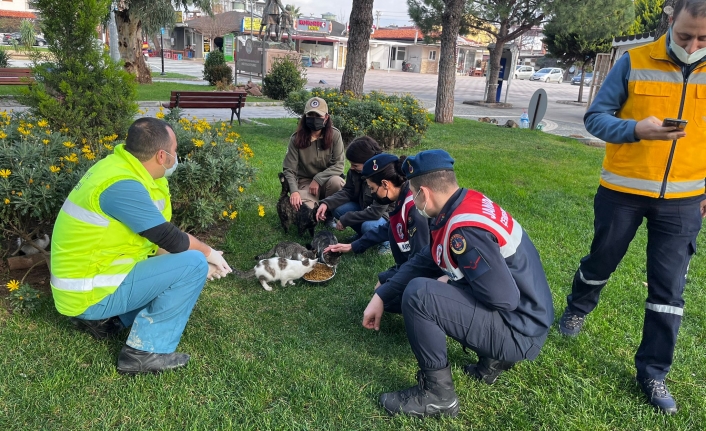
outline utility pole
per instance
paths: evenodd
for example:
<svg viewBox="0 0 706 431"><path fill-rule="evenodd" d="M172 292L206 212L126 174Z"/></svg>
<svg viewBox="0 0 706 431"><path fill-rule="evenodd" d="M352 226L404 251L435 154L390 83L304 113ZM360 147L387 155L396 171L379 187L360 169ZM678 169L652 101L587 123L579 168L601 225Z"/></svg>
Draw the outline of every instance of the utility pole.
<svg viewBox="0 0 706 431"><path fill-rule="evenodd" d="M377 10L376 12L375 10L376 20L376 29L378 29L380 28L379 24L381 13L382 15L381 11Z"/></svg>

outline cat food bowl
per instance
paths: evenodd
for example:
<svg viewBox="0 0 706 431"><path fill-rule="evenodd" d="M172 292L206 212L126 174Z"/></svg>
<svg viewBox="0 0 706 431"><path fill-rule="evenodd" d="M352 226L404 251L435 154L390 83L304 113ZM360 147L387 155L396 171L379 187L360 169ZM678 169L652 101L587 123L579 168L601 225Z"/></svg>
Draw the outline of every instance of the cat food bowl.
<svg viewBox="0 0 706 431"><path fill-rule="evenodd" d="M321 263L316 263L313 270L304 275L303 278L305 280L312 283L320 283L328 281L334 277L336 273L336 267Z"/></svg>

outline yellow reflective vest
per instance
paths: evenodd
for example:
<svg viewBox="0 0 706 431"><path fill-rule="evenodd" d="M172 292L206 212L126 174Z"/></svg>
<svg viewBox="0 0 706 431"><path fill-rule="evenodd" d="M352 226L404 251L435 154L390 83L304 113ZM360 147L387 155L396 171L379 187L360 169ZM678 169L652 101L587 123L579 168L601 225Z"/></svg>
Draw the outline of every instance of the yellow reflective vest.
<svg viewBox="0 0 706 431"><path fill-rule="evenodd" d="M62 315L77 316L115 291L136 264L156 252L157 246L102 211L99 202L101 194L111 185L122 180L135 180L142 184L148 192L154 204L167 220L171 220L171 207L167 178L154 180L139 160L129 153L122 144L115 147L115 152L90 168L68 196L59 213L54 228L51 247L51 287L56 308Z"/></svg>
<svg viewBox="0 0 706 431"><path fill-rule="evenodd" d="M655 116L661 120L665 118L676 118L689 120L685 131L687 136L675 141L643 141L619 144L607 143L600 183L605 187L617 191L650 197L671 199L697 196L704 193L706 170L706 63L699 64L685 81L680 67L668 55L665 35L655 42L629 50L631 68L628 80L628 98L616 115L619 118L640 121L650 116Z"/></svg>

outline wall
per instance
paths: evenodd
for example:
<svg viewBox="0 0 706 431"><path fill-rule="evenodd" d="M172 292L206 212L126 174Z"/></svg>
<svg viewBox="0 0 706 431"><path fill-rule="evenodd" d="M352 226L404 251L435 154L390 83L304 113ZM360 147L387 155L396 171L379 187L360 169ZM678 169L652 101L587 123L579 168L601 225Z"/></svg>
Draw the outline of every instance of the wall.
<svg viewBox="0 0 706 431"><path fill-rule="evenodd" d="M380 69L385 70L388 68L389 51L390 49L389 45L381 44L377 44L377 46L373 46L374 43L371 43L369 49L369 59L368 68L372 67L372 63L376 62L380 64Z"/></svg>
<svg viewBox="0 0 706 431"><path fill-rule="evenodd" d="M421 62L420 73L431 74L438 74L438 62L440 55L440 47L434 46L424 46L422 52ZM429 60L429 53L432 51L436 51L436 55L435 60Z"/></svg>

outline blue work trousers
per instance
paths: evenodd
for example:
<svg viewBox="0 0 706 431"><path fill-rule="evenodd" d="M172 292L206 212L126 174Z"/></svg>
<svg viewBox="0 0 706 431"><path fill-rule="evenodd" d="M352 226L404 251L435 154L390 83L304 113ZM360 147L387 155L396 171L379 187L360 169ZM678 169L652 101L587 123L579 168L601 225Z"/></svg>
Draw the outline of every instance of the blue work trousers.
<svg viewBox="0 0 706 431"><path fill-rule="evenodd" d="M156 353L171 353L175 351L192 310L206 281L208 266L205 256L199 251L192 250L180 253L157 256L137 263L115 292L89 308L77 318L89 320L98 320L118 316L126 327L132 326L126 344L138 350Z"/></svg>
<svg viewBox="0 0 706 431"><path fill-rule="evenodd" d="M681 199L659 199L617 192L600 186L594 200L594 235L589 254L583 258L573 280L572 291L567 298L569 310L582 317L589 313L598 305L600 293L624 256L643 219L647 219L647 291L642 340L635 356L635 362L638 379L653 378L659 380L664 379L670 368L684 307L683 293L686 273L690 259L696 250L696 238L701 227L700 202L704 196Z"/></svg>

